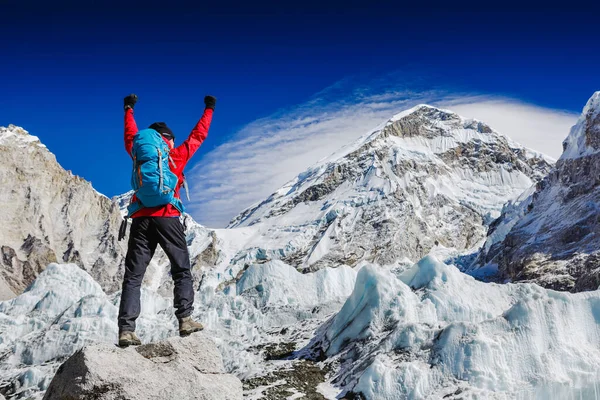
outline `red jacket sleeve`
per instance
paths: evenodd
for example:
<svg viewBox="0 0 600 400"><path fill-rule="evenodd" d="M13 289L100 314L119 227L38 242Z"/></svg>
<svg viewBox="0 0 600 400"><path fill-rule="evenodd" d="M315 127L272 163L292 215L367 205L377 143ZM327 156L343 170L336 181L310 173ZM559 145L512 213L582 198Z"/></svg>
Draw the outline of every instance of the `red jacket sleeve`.
<svg viewBox="0 0 600 400"><path fill-rule="evenodd" d="M131 155L131 152L133 144L133 139L138 130L133 114L133 109L128 109L125 111L124 126L124 139L126 151Z"/></svg>
<svg viewBox="0 0 600 400"><path fill-rule="evenodd" d="M205 109L204 114L197 123L188 138L179 146L173 149L170 153L172 157L177 164L178 169L182 169L207 137L209 128L212 120L213 110L211 109Z"/></svg>

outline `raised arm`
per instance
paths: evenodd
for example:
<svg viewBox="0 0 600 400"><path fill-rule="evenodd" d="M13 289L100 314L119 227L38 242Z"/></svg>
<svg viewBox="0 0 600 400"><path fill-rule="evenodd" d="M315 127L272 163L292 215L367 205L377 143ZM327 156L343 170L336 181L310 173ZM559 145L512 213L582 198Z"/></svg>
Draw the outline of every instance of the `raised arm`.
<svg viewBox="0 0 600 400"><path fill-rule="evenodd" d="M187 139L179 146L171 151L172 157L179 163L183 164L180 168L184 167L206 138L210 127L215 106L216 100L213 96L205 96L205 103L206 107L202 116L195 126Z"/></svg>
<svg viewBox="0 0 600 400"><path fill-rule="evenodd" d="M137 97L134 93L124 98L124 108L125 112L124 121L124 141L126 150L131 156L131 152L133 144L133 139L138 130L133 114L133 108L137 101Z"/></svg>

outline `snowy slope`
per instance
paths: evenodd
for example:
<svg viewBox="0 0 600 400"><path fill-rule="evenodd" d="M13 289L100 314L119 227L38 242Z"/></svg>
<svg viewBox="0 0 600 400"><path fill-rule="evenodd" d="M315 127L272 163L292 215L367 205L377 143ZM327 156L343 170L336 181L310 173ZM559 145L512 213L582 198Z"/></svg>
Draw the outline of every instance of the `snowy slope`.
<svg viewBox="0 0 600 400"><path fill-rule="evenodd" d="M544 286L558 289L575 291L596 289L600 284L600 221L598 217L600 208L600 110L600 92L596 92L589 100L579 119L564 142L564 152L551 172L533 188L521 195L519 201L506 207L502 215L492 226L485 246L476 266L496 265L503 277L516 280L532 280Z"/></svg>

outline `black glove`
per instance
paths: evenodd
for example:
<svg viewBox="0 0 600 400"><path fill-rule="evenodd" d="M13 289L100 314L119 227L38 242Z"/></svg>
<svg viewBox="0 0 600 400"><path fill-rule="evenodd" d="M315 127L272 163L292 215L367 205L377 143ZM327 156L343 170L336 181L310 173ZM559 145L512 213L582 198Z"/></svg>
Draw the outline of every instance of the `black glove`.
<svg viewBox="0 0 600 400"><path fill-rule="evenodd" d="M135 94L130 94L124 98L124 110L126 110L130 108L133 109L138 99L137 95Z"/></svg>
<svg viewBox="0 0 600 400"><path fill-rule="evenodd" d="M213 96L207 95L206 97L205 95L204 101L206 108L214 110L215 109L216 101L217 99Z"/></svg>

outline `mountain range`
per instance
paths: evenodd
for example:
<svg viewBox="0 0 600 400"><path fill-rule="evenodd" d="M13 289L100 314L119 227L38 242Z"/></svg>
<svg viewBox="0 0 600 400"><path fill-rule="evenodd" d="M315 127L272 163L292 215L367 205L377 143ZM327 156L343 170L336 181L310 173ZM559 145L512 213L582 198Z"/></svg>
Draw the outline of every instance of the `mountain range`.
<svg viewBox="0 0 600 400"><path fill-rule="evenodd" d="M401 112L355 141L306 170L259 203L242 211L225 229L208 229L185 216L196 293L196 313L220 348L227 371L241 378L248 399L325 398L563 398L575 394L584 397L596 390L600 358L596 337L600 337L599 248L600 94L595 92L565 141L563 154L557 162L519 144L480 121L464 118L448 110L422 105ZM5 161L0 167L2 182L12 183L2 195L2 213L0 293L0 392L12 399L41 398L60 363L88 343L116 340L116 316L126 243L115 240L129 193L110 199L95 191L88 182L63 169L40 140L18 127L0 128L0 151ZM143 341L163 339L176 333L170 297L172 289L167 257L159 249L145 276L139 333ZM573 347L571 329L577 329L578 347Z"/></svg>

